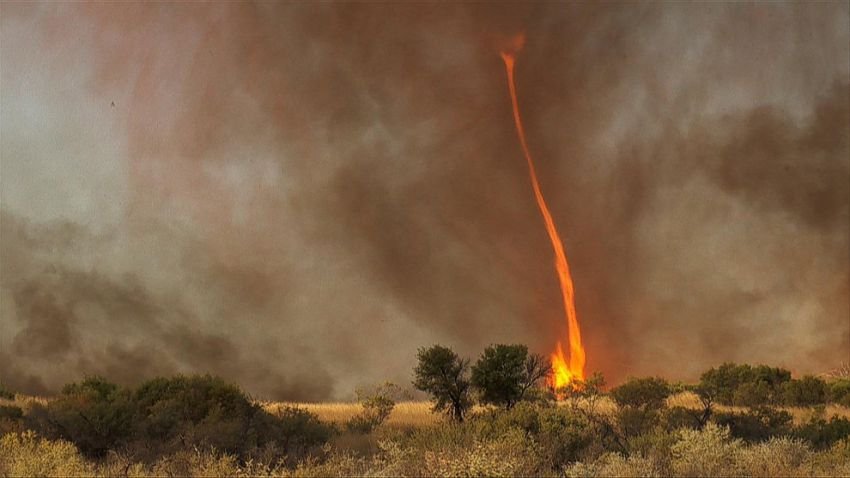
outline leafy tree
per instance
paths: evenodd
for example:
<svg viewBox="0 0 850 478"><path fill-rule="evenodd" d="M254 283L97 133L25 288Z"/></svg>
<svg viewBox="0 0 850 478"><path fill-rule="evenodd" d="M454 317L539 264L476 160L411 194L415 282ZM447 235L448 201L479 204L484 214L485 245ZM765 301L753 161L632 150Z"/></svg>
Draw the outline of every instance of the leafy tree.
<svg viewBox="0 0 850 478"><path fill-rule="evenodd" d="M472 368L472 385L479 390L481 402L487 404L491 404L509 409L525 397L530 390L551 373L551 367L542 355L534 354L529 355L527 347L519 344L511 345L498 344L487 347L480 358Z"/></svg>
<svg viewBox="0 0 850 478"><path fill-rule="evenodd" d="M418 363L414 370L415 378L412 385L417 389L429 393L434 401L433 410L446 413L454 420L462 422L467 412L473 404L470 394L470 382L468 377L469 363L468 359L463 359L450 349L439 345L435 345L429 348L421 348L418 352Z"/></svg>

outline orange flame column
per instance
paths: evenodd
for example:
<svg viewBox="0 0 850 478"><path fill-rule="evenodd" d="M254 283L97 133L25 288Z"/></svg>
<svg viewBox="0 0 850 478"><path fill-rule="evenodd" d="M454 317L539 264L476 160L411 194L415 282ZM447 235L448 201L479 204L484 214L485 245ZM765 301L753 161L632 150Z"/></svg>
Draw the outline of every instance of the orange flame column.
<svg viewBox="0 0 850 478"><path fill-rule="evenodd" d="M557 389L566 385L575 380L584 380L585 352L581 339L580 329L575 307L573 282L564 248L541 190L532 158L529 151L519 111L514 76L515 54L521 49L524 39L521 35L514 39L511 51L500 52L505 65L515 124L521 147L528 165L530 178L535 197L554 251L555 264L563 299L568 329L569 361L565 358L561 343L557 342L556 348L551 357L553 371L552 386Z"/></svg>

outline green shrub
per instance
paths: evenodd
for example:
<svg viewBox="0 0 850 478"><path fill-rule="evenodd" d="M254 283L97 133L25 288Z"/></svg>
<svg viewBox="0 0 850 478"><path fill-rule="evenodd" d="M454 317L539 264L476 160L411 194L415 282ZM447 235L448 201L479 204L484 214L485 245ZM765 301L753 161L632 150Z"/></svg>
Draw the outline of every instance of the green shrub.
<svg viewBox="0 0 850 478"><path fill-rule="evenodd" d="M648 433L660 424L660 415L657 410L636 408L634 407L624 407L617 410L615 414L615 420L621 434L625 437L631 437Z"/></svg>
<svg viewBox="0 0 850 478"><path fill-rule="evenodd" d="M789 434L792 418L791 414L783 410L778 410L768 407L757 407L748 411L739 413L733 412L718 413L714 416L714 420L718 425L727 427L733 437L742 439L747 442L759 442L775 437Z"/></svg>
<svg viewBox="0 0 850 478"><path fill-rule="evenodd" d="M834 416L827 421L822 417L816 416L811 418L808 422L798 427L793 430L793 435L807 441L816 449L825 449L840 441L850 437L850 419Z"/></svg>
<svg viewBox="0 0 850 478"><path fill-rule="evenodd" d="M567 407L540 405L527 402L521 402L509 410L494 410L475 416L471 425L476 427L477 435L496 439L515 430L523 433L537 443L539 451L547 463L551 463L553 471L558 470L568 463L577 460L583 456L591 444L598 441L591 423L584 417L575 413Z"/></svg>
<svg viewBox="0 0 850 478"><path fill-rule="evenodd" d="M783 385L783 392L784 404L792 406L812 406L826 403L829 397L829 389L825 381L819 378L812 376L805 376L800 379L787 382Z"/></svg>
<svg viewBox="0 0 850 478"><path fill-rule="evenodd" d="M671 460L672 453L671 448L677 441L677 432L669 432L659 428L644 434L628 438L628 457L641 457L648 460L652 463L652 467L662 476L669 476L671 472L672 461Z"/></svg>
<svg viewBox="0 0 850 478"><path fill-rule="evenodd" d="M284 407L273 416L273 420L260 445L276 439L289 460L302 458L308 455L310 451L326 443L334 432L333 427L320 421L316 414L303 409L292 407ZM261 417L267 418L270 416L260 414Z"/></svg>
<svg viewBox="0 0 850 478"><path fill-rule="evenodd" d="M683 428L697 429L701 427L699 411L679 406L676 406L663 410L660 417L660 421L666 431L674 431Z"/></svg>
<svg viewBox="0 0 850 478"><path fill-rule="evenodd" d="M652 377L650 378L633 378L610 391L610 395L617 404L622 407L628 407L639 408L645 410L657 410L664 407L666 399L671 393L669 384L661 378Z"/></svg>
<svg viewBox="0 0 850 478"><path fill-rule="evenodd" d="M829 385L829 397L830 401L846 407L850 407L850 379L840 379L833 382Z"/></svg>
<svg viewBox="0 0 850 478"><path fill-rule="evenodd" d="M157 378L144 383L134 390L124 389L96 377L66 386L60 396L49 402L46 408L38 406L31 407L26 422L47 437L65 439L75 444L85 456L101 459L110 451L125 450L134 457L147 463L153 463L165 456L191 448L214 450L243 460L259 454L274 460L285 456L290 460L296 460L326 442L333 431L332 427L322 424L315 415L299 409L285 408L273 416L254 403L237 387L212 376L179 376L170 378Z"/></svg>
<svg viewBox="0 0 850 478"><path fill-rule="evenodd" d="M781 402L783 384L790 380L791 376L788 370L760 365L755 367L745 364L739 365L732 363L725 363L719 367L708 370L700 377L700 385L704 391L711 391L715 402L723 404L732 405L752 406L770 404L777 404Z"/></svg>
<svg viewBox="0 0 850 478"><path fill-rule="evenodd" d="M46 411L48 419L40 424L45 427L40 430L46 436L70 441L86 456L99 458L104 456L108 450L125 446L130 436L133 419L133 405L129 392L99 377L90 377L79 383L73 383L65 386L60 396L48 403Z"/></svg>

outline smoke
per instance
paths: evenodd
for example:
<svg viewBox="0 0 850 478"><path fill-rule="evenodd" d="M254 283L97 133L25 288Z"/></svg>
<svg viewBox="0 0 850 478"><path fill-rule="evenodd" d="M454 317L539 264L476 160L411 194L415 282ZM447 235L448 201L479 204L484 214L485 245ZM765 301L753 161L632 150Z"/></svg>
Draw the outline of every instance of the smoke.
<svg viewBox="0 0 850 478"><path fill-rule="evenodd" d="M470 356L492 342L522 342L545 354L565 332L555 270L515 136L498 44L522 30L528 41L515 66L519 101L543 189L570 257L589 370L602 370L611 381L644 373L691 380L701 370L726 360L771 363L802 373L831 369L850 354L850 15L848 4L636 5L331 5L277 4L80 5L3 3L0 18L0 359L0 380L24 392L48 393L69 380L96 373L127 384L163 373L214 372L260 396L281 399L347 398L355 386L388 379L408 384L417 347L440 341Z"/></svg>

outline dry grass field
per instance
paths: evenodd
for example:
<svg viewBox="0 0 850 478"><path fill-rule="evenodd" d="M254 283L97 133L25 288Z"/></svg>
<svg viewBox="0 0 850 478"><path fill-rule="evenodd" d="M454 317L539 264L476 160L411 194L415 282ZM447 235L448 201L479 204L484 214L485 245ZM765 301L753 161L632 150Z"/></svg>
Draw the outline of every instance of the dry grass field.
<svg viewBox="0 0 850 478"><path fill-rule="evenodd" d="M337 423L343 423L361 411L362 407L358 403L348 402L313 403L305 402L262 402L262 406L269 412L274 412L285 406L302 408L316 414L320 420ZM423 401L410 401L397 403L386 424L398 426L420 426L434 423L442 419L439 415L431 412L430 403ZM695 409L700 407L700 403L695 394L688 392L682 392L667 399L668 406L681 406L686 408ZM814 409L807 407L778 407L787 411L794 417L794 424L804 423L815 413ZM850 409L837 405L831 404L824 407L825 414L827 418L834 416L850 418ZM601 400L599 405L602 410L613 411L615 407L610 398L606 397ZM731 411L744 412L746 408L720 405L715 405L716 411Z"/></svg>

